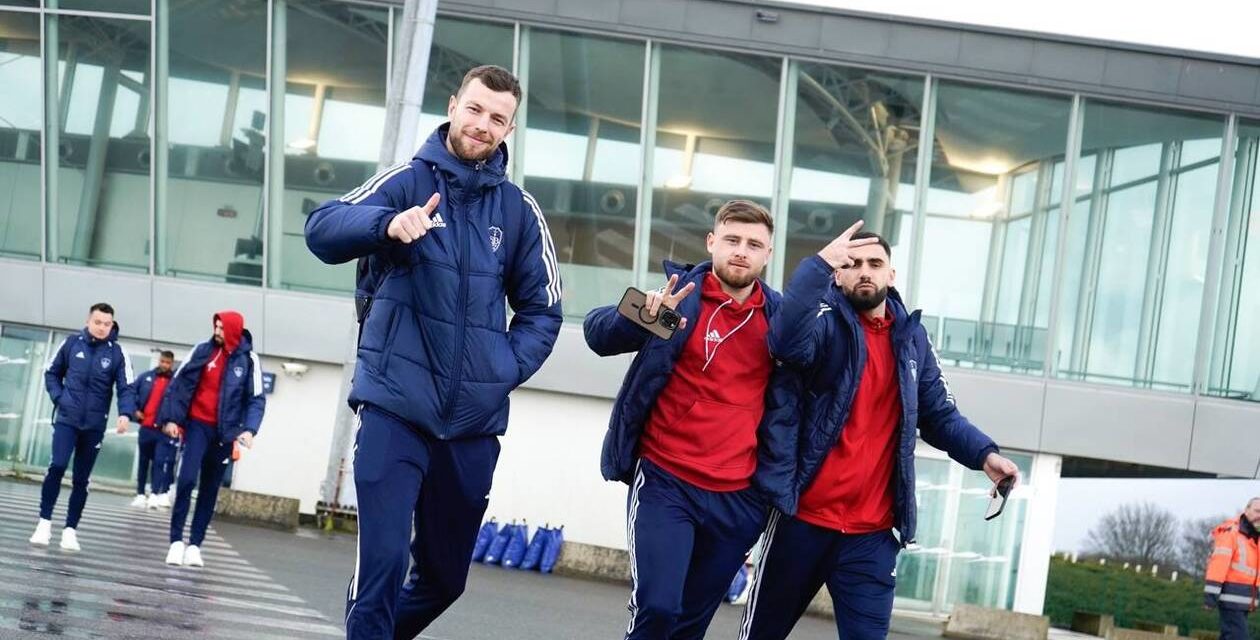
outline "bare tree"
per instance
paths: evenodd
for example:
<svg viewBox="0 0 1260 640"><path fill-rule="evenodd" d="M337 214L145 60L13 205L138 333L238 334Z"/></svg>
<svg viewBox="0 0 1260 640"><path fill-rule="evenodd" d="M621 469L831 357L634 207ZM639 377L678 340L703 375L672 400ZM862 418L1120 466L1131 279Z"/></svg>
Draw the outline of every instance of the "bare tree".
<svg viewBox="0 0 1260 640"><path fill-rule="evenodd" d="M1178 533L1180 522L1173 513L1152 503L1144 502L1122 505L1103 516L1088 534L1087 545L1089 553L1119 561L1125 561L1146 566L1157 564L1165 567L1174 566L1178 559Z"/></svg>
<svg viewBox="0 0 1260 640"><path fill-rule="evenodd" d="M1182 523L1180 535L1178 541L1178 563L1181 569L1188 574L1200 578L1205 574L1206 564L1213 546L1211 534L1213 528L1231 517L1229 513L1221 515L1188 519Z"/></svg>

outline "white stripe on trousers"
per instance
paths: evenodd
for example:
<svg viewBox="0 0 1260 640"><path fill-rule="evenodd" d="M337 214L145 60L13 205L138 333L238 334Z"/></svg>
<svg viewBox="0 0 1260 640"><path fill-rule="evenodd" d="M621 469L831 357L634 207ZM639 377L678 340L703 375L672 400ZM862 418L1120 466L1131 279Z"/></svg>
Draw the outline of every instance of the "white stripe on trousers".
<svg viewBox="0 0 1260 640"><path fill-rule="evenodd" d="M633 631L637 614L637 595L638 581L637 560L635 546L635 528L639 503L639 492L644 483L645 479L642 469L642 460L640 459L631 491L630 507L627 517L627 534L629 561L631 576L632 588L628 606L630 617L626 632L627 636Z"/></svg>
<svg viewBox="0 0 1260 640"><path fill-rule="evenodd" d="M354 572L352 577L348 599L352 601L356 601L357 597L360 568L360 556L361 526L356 528L356 559ZM361 412L362 406L361 404L355 412L356 423L355 427L356 441L352 457L352 474L353 472L355 459L357 458L357 437L362 425L361 420ZM346 613L348 619L350 611ZM334 499L340 498L337 495ZM353 611L353 604L350 610Z"/></svg>
<svg viewBox="0 0 1260 640"><path fill-rule="evenodd" d="M752 591L746 604L739 634L736 640L748 640L750 632L756 605L762 584L762 575L771 551L773 540L782 514L776 509L772 509L771 516L766 530L763 549L757 565L752 577Z"/></svg>

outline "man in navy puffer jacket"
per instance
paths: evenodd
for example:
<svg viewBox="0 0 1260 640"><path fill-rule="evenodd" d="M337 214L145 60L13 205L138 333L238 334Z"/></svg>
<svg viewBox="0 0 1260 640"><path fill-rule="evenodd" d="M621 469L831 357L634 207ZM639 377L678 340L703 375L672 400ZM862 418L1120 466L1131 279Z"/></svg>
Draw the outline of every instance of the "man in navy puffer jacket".
<svg viewBox="0 0 1260 640"><path fill-rule="evenodd" d="M1019 474L1015 463L999 455L997 445L959 412L916 311L909 314L892 285L895 277L889 244L874 233L857 233L860 221L815 255L802 261L785 289L782 309L771 321L769 347L775 356L803 373L799 409L786 415L800 423L796 484L799 499L771 516L739 639L783 640L824 583L832 596L839 636L848 640L873 640L887 637L894 591L898 550L914 540L916 523L914 454L917 436L972 470L982 470L994 481Z"/></svg>
<svg viewBox="0 0 1260 640"><path fill-rule="evenodd" d="M117 389L119 415L116 428L119 434L126 434L130 416L135 411L134 395L130 386L131 366L126 354L117 341L119 328L113 318L114 310L109 304L99 303L91 306L86 328L67 337L51 360L45 374L45 382L54 407L52 458L42 486L40 518L30 544L45 546L50 543L52 514L71 455L74 455L72 490L60 544L63 550L80 551L76 529L87 499L89 479L103 440L113 393Z"/></svg>
<svg viewBox="0 0 1260 640"><path fill-rule="evenodd" d="M347 592L347 638L414 638L460 596L464 589L476 534L485 510L508 413L508 394L537 371L550 353L562 322L560 276L547 223L533 197L506 180L507 154L503 139L511 130L521 91L515 76L497 66L473 68L447 106L450 121L434 131L412 161L385 170L355 190L314 210L306 224L309 249L325 263L338 263L366 257L373 263L373 300L361 327L357 365L349 400L359 416L353 468L360 516L356 568ZM515 312L508 326L505 299ZM409 575L409 548L415 564Z"/></svg>

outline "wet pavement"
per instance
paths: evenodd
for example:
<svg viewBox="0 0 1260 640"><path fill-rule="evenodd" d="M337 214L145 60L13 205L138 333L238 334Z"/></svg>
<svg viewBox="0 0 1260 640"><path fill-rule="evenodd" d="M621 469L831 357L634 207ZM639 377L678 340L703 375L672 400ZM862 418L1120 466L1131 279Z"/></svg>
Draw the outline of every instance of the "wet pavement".
<svg viewBox="0 0 1260 640"><path fill-rule="evenodd" d="M27 542L38 516L39 487L31 484L0 482L0 623L0 638L161 638L171 640L186 638L245 638L258 639L342 637L340 621L310 607L308 603L249 562L212 529L202 547L206 568L173 567L164 564L170 513L130 509L124 497L97 492L91 495L77 532L82 552L63 552L58 546L69 491L64 489L53 517L54 533L50 547L34 547Z"/></svg>
<svg viewBox="0 0 1260 640"><path fill-rule="evenodd" d="M203 549L207 568L168 567L164 563L169 511L155 512L128 508L128 497L96 491L90 497L79 529L80 553L66 553L57 548L68 488L64 489L54 517L54 538L49 548L32 547L27 541L37 517L39 486L0 479L0 640L59 637L181 640L187 638L275 639L344 637L341 624L346 584L354 563L355 537L306 529L292 533L224 522L214 522ZM474 565L465 595L420 637L426 640L615 640L623 636L629 586ZM706 638L732 640L737 637L742 607L723 605L715 618ZM835 640L836 634L832 620L805 617L791 634L791 640ZM939 637L939 626L914 620L895 618L893 640Z"/></svg>

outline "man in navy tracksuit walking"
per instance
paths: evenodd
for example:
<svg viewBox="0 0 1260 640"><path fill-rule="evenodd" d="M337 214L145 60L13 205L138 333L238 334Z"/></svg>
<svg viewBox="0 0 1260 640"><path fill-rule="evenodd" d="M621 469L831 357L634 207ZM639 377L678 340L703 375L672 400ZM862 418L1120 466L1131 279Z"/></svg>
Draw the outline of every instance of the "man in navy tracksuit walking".
<svg viewBox="0 0 1260 640"><path fill-rule="evenodd" d="M125 434L134 408L134 398L130 385L131 367L125 351L117 342L118 326L113 318L114 310L108 303L98 303L91 306L86 327L80 332L67 337L52 358L45 372L45 383L53 405L53 440L51 461L42 486L39 521L29 543L47 547L51 538L51 517L61 489L61 481L74 454L72 488L60 544L63 550L80 551L76 530L87 499L90 476L103 440L113 393L117 389L119 415L116 425L118 434Z"/></svg>
<svg viewBox="0 0 1260 640"><path fill-rule="evenodd" d="M249 448L261 425L265 409L265 400L260 359L252 350L252 335L245 329L243 316L235 311L221 311L212 317L212 339L194 346L173 377L158 410L157 423L163 425L164 434L174 438L182 433L184 444L170 526L170 545L165 563L172 565L205 566L200 547L212 517L220 486L236 445ZM184 541L184 529L194 487L199 490L187 545Z"/></svg>
<svg viewBox="0 0 1260 640"><path fill-rule="evenodd" d="M500 67L486 66L470 70L448 105L449 122L434 131L411 162L385 170L355 190L314 210L307 221L306 238L311 251L327 264L367 257L377 279L370 284L372 302L362 323L357 365L349 400L359 416L353 467L360 519L356 566L348 588L346 622L347 638L414 638L463 593L477 532L487 504L501 436L507 427L509 392L533 375L550 353L562 323L560 277L547 222L534 198L506 180L507 152L502 140L510 132L521 92L516 78ZM515 312L508 326L505 298ZM409 573L409 548L415 565Z"/></svg>
<svg viewBox="0 0 1260 640"><path fill-rule="evenodd" d="M795 485L800 499L770 516L762 559L757 568L739 639L783 640L824 583L832 596L839 637L848 640L878 640L887 636L893 601L897 552L914 539L916 522L914 456L917 435L969 468L983 471L994 481L1019 474L1015 464L998 454L997 445L959 413L917 312L908 313L893 286L895 273L888 244L874 233L857 233L860 221L815 255L803 260L786 288L781 312L770 323L770 347L774 355L801 373L800 408L779 412L770 420L801 424Z"/></svg>
<svg viewBox="0 0 1260 640"><path fill-rule="evenodd" d="M767 404L774 405L780 374L767 346L767 329L780 304L780 295L758 278L770 256L773 224L769 211L754 202L735 200L720 207L706 244L713 261L686 267L667 262L668 283L663 291L648 294L648 317L656 317L661 305L676 310L684 319L670 340L660 339L621 315L613 305L590 311L583 326L588 344L600 356L637 352L615 404L604 443L601 468L605 479L630 483L627 512L627 544L630 555L632 583L626 639L700 639L747 554L763 530L769 504L779 505L791 490L790 471L794 456L791 424L771 432L761 427Z"/></svg>
<svg viewBox="0 0 1260 640"><path fill-rule="evenodd" d="M157 367L138 376L132 386L136 404L135 418L141 426L138 436L137 494L131 503L132 507L153 509L171 507L168 492L171 482L170 476L177 448L178 441L162 432L162 426L157 421L158 410L173 374L174 353L170 351L161 351ZM145 483L150 482L152 491L146 498Z"/></svg>

